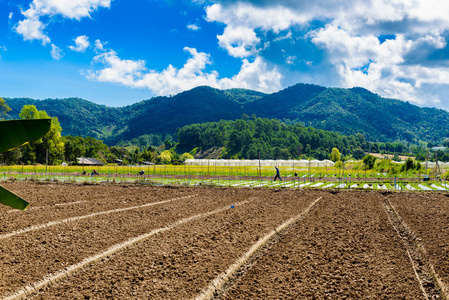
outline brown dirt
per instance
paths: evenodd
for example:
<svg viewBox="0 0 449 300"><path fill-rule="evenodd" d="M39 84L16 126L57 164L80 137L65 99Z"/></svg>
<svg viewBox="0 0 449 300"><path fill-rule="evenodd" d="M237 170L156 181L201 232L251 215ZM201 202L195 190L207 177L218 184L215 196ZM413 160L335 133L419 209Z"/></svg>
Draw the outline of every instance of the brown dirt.
<svg viewBox="0 0 449 300"><path fill-rule="evenodd" d="M388 197L390 201L402 218L422 242L430 261L433 265L436 271L439 276L448 287L449 283L449 201L448 194L439 193L407 194L393 194Z"/></svg>
<svg viewBox="0 0 449 300"><path fill-rule="evenodd" d="M369 298L400 299L418 299L422 296L404 247L388 220L382 202L383 196L376 192L339 192L327 191L207 188L181 188L105 185L78 185L19 183L4 184L4 186L29 200L33 209L25 212L12 212L6 207L0 207L0 235L35 225L93 213L168 200L172 201L142 208L99 215L20 234L0 241L0 297L4 297L57 271L77 263L86 258L104 251L109 247L183 219L223 207L229 209L182 224L84 269L63 281L48 287L36 296L43 299L69 298L74 299L190 299L196 296L261 238L288 219L301 213L318 197L323 197L318 203L301 221L280 235L280 239L264 252L247 272L238 278L225 297L230 299ZM231 205L246 200L250 202L231 209ZM400 193L393 196L400 198L412 194ZM446 277L449 273L446 269L441 269Z"/></svg>
<svg viewBox="0 0 449 300"><path fill-rule="evenodd" d="M330 198L326 198L308 218L301 221L294 228L282 235L281 240L273 246L267 254L256 263L254 267L239 280L234 288L226 295L225 299L300 299L304 298L335 299L345 298L356 299L421 299L422 295L409 260L401 242L388 220L382 204L381 197L378 193L367 193L341 192Z"/></svg>

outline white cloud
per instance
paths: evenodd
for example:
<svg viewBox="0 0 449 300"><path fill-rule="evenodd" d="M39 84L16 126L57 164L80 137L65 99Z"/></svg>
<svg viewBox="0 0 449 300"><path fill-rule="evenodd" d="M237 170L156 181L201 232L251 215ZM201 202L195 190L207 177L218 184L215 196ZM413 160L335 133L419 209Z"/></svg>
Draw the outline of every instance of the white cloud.
<svg viewBox="0 0 449 300"><path fill-rule="evenodd" d="M104 44L100 41L102 40L97 39L96 41L95 39L95 50L100 52L104 51Z"/></svg>
<svg viewBox="0 0 449 300"><path fill-rule="evenodd" d="M294 24L303 23L307 20L302 17L295 14L287 8L280 6L265 8L256 7L249 4L237 2L237 4L231 6L225 7L219 4L212 5L206 8L207 15L206 20L210 22L217 22L224 23L226 26L222 35L218 35L219 44L222 48L226 49L231 56L238 57L248 57L253 55L257 55L258 51L257 46L261 40L256 34L255 29L271 30L277 33L288 28Z"/></svg>
<svg viewBox="0 0 449 300"><path fill-rule="evenodd" d="M197 31L201 29L200 27L194 24L191 24L187 25L187 27L188 29L193 31Z"/></svg>
<svg viewBox="0 0 449 300"><path fill-rule="evenodd" d="M322 54L317 61L321 61L321 68L326 65L328 82L336 82L345 87L362 86L387 97L413 101L424 105L431 101L423 88L431 86L433 90L438 90L437 86L449 86L449 59L435 60L431 59L432 54L447 47L446 37L449 30L449 2L445 0L369 0L365 1L353 0L340 1L334 0L281 0L277 1L265 0L218 0L206 8L206 21L217 22L225 25L222 35L217 36L219 45L232 56L241 58L258 57L271 48L274 43L290 40L292 45L299 39L307 40L320 49ZM294 60L305 61L310 73L319 67L316 63L310 64L316 53L304 58L304 49L292 46L277 54L286 58L283 64L292 66ZM325 24L317 29L313 26L320 23ZM385 41L381 36L389 36Z"/></svg>
<svg viewBox="0 0 449 300"><path fill-rule="evenodd" d="M146 71L145 61L139 60L140 61L127 60L123 60L118 57L116 52L112 50L95 56L94 61L101 64L109 66L97 72L90 71L88 77L88 78L98 80L98 81L120 83L126 86L133 86L135 81L142 76L142 71Z"/></svg>
<svg viewBox="0 0 449 300"><path fill-rule="evenodd" d="M51 57L56 60L60 60L64 55L65 54L61 51L62 50L55 45L53 43L51 46L52 48L51 53Z"/></svg>
<svg viewBox="0 0 449 300"><path fill-rule="evenodd" d="M234 5L225 6L218 4L214 4L206 8L207 17L205 18L210 22L219 22L228 25L234 25L245 26L249 28L259 28L265 30L272 30L277 33L290 27L294 24L301 24L308 21L307 15L298 14L293 10L281 5L262 7L256 6L238 1Z"/></svg>
<svg viewBox="0 0 449 300"><path fill-rule="evenodd" d="M14 14L15 13L11 12L10 13L8 17L9 20L11 20Z"/></svg>
<svg viewBox="0 0 449 300"><path fill-rule="evenodd" d="M41 40L42 44L44 45L48 43L50 43L50 39L47 35L43 33L43 28L44 30L45 26L38 18L26 18L26 19L19 21L15 28L16 32L22 35L25 41L26 40Z"/></svg>
<svg viewBox="0 0 449 300"><path fill-rule="evenodd" d="M171 65L162 71L148 70L146 66L146 62L141 60L127 60L119 58L116 52L112 50L102 54L97 55L94 60L104 68L96 71L90 70L88 73L87 78L104 82L110 82L119 83L132 88L145 88L150 90L157 95L166 95L175 94L180 92L197 86L206 85L223 89L241 87L267 92L273 92L281 89L281 75L275 68L271 68L259 57L252 62L244 59L240 72L231 78L227 78L219 79L218 71L205 72L206 66L211 63L209 54L199 52L193 48L185 47L184 51L188 53L191 57L185 63L182 68L178 69Z"/></svg>
<svg viewBox="0 0 449 300"><path fill-rule="evenodd" d="M78 36L78 37L74 39L76 46L69 46L69 47L72 51L79 52L85 52L85 51L90 45L89 40L88 42L88 37L84 35L80 36Z"/></svg>
<svg viewBox="0 0 449 300"><path fill-rule="evenodd" d="M295 64L296 59L297 60L296 56L288 56L285 61L286 61L287 64L291 65Z"/></svg>
<svg viewBox="0 0 449 300"><path fill-rule="evenodd" d="M15 27L16 32L20 34L24 37L24 40L41 40L42 44L46 44L50 42L50 38L44 32L46 25L39 19L44 16L49 17L59 15L65 18L79 20L85 17L90 17L90 13L101 7L110 7L111 0L33 0L28 9L21 12L25 19L20 21Z"/></svg>
<svg viewBox="0 0 449 300"><path fill-rule="evenodd" d="M231 78L230 79L226 78L220 80L220 88L243 88L256 90L258 91L270 93L278 91L282 88L281 79L282 81L282 74L275 68L270 68L266 62L261 57L257 57L251 64L247 59L243 59L243 63L239 73Z"/></svg>
<svg viewBox="0 0 449 300"><path fill-rule="evenodd" d="M100 7L110 8L111 0L57 0L59 1L51 0L33 0L28 10L21 13L28 18L34 16L42 16L46 15L50 16L57 15L61 15L66 18L74 19L79 20L84 17L90 17L90 13Z"/></svg>
<svg viewBox="0 0 449 300"><path fill-rule="evenodd" d="M229 55L242 58L244 57L248 57L257 53L256 47L260 40L256 35L253 29L245 27L241 27L227 26L224 31L223 35L217 36L220 46L228 51Z"/></svg>
<svg viewBox="0 0 449 300"><path fill-rule="evenodd" d="M446 41L440 36L432 36L428 35L409 40L403 35L399 35L394 38L381 43L378 38L372 35L358 36L353 36L344 30L333 24L329 24L324 28L313 33L312 41L325 49L328 53L330 62L335 66L341 79L342 85L346 87L361 86L387 97L413 101L419 104L425 104L426 100L420 94L419 90L422 84L449 84L449 70L448 66L441 65L429 67L416 63L407 62L406 57L411 56L415 59L419 59L418 52L428 53L429 51L441 49L446 46Z"/></svg>

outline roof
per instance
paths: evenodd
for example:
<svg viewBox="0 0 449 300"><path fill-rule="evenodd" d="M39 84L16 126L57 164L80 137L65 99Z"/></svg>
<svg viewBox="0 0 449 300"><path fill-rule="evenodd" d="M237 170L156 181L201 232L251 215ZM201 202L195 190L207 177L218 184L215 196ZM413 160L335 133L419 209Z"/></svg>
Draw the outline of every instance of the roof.
<svg viewBox="0 0 449 300"><path fill-rule="evenodd" d="M104 163L99 160L98 160L94 158L90 158L85 157L81 158L77 158L79 164L84 165L104 165Z"/></svg>
<svg viewBox="0 0 449 300"><path fill-rule="evenodd" d="M431 150L434 151L443 150L443 151L447 149L447 147L432 147Z"/></svg>

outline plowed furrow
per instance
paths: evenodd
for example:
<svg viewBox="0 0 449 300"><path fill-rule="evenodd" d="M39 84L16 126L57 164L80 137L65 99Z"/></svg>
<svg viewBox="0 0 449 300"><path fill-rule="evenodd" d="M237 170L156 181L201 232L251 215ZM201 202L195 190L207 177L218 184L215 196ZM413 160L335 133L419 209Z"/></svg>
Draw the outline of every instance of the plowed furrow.
<svg viewBox="0 0 449 300"><path fill-rule="evenodd" d="M220 298L226 291L228 289L248 270L259 256L263 255L264 252L268 251L270 245L274 244L276 242L279 235L281 233L306 216L322 197L320 197L311 203L304 211L288 220L260 239L241 257L223 273L216 277L208 287L199 295L194 300L202 300Z"/></svg>
<svg viewBox="0 0 449 300"><path fill-rule="evenodd" d="M219 274L225 271L236 258L243 256L260 237L269 234L283 220L287 220L303 211L314 200L307 193L288 191L284 192L250 191L249 194L256 199L245 205L237 207L184 224L128 249L119 255L113 256L104 263L98 264L86 271L78 274L40 293L41 298L86 298L91 297L102 298L169 299L188 299L194 297ZM222 197L222 191L217 191L217 198Z"/></svg>
<svg viewBox="0 0 449 300"><path fill-rule="evenodd" d="M227 206L213 211L189 217L168 225L164 227L155 229L148 233L136 237L119 244L113 246L102 252L101 252L94 256L89 257L78 263L52 274L46 275L43 279L26 286L4 298L6 300L22 299L22 298L36 294L41 290L46 288L46 287L75 274L80 271L89 267L102 260L104 260L111 256L123 251L128 248L138 243L140 243L156 235L172 229L178 226L192 221L199 218L202 218L228 210L231 207ZM241 202L234 205L235 208L249 202Z"/></svg>
<svg viewBox="0 0 449 300"><path fill-rule="evenodd" d="M401 239L405 246L414 271L424 296L428 299L437 299L441 297L444 299L448 299L447 289L435 271L435 269L427 257L426 250L418 237L403 220L391 204L389 200L385 197L385 206L389 219L393 225L398 235Z"/></svg>
<svg viewBox="0 0 449 300"><path fill-rule="evenodd" d="M105 211L98 212L85 215L68 218L60 220L32 226L8 233L0 235L0 240L10 238L14 236L34 231L43 229L54 226L60 225L66 223L78 221L88 218L92 218L97 216L109 214L118 213L130 210L142 209L146 207L163 204L178 200L184 200L195 196L197 195L191 195L170 199L163 201L149 203L141 205Z"/></svg>

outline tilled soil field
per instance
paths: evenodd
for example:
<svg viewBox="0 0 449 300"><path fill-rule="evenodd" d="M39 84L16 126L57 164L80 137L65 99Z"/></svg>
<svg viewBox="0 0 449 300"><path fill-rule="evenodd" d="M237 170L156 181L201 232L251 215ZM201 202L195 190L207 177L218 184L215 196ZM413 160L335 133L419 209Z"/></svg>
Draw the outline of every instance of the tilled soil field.
<svg viewBox="0 0 449 300"><path fill-rule="evenodd" d="M421 241L426 251L427 256L434 267L436 272L445 283L449 283L449 199L448 194L443 194L425 193L423 194L407 194L406 196L394 195L390 196L390 201L405 222L416 235L416 238Z"/></svg>
<svg viewBox="0 0 449 300"><path fill-rule="evenodd" d="M7 299L33 298L48 299L298 299L306 298L329 299L421 299L445 296L445 292L437 289L449 279L447 250L449 245L447 233L449 208L444 194L389 193L344 191L247 189L241 188L185 188L108 185L41 184L17 182L2 185L30 201L31 207L25 212L15 211L4 206L0 207L0 297ZM409 236L398 233L399 219L388 210L388 200L411 229L409 234L420 236L429 256L416 258L411 245L404 242ZM429 283L416 268L419 262L433 264L441 282ZM426 222L430 212L438 221Z"/></svg>

